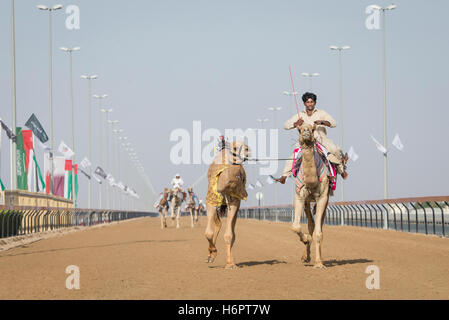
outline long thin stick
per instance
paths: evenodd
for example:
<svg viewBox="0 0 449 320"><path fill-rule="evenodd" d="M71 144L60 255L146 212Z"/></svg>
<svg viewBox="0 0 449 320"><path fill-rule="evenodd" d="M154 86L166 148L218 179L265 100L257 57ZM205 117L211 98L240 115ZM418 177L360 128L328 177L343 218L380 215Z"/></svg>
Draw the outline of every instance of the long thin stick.
<svg viewBox="0 0 449 320"><path fill-rule="evenodd" d="M298 118L300 118L299 114L300 114L297 100L296 96L296 92L295 90L293 78L291 66L289 66L290 78L291 78L292 88L293 92L292 90L295 100L294 98L295 102L298 116Z"/></svg>

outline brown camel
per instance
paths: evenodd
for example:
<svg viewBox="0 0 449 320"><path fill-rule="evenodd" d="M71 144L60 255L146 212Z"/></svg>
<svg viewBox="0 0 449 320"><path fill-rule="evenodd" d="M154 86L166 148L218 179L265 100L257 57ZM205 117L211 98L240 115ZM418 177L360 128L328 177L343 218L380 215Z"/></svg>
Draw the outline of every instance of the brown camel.
<svg viewBox="0 0 449 320"><path fill-rule="evenodd" d="M161 225L161 229L167 228L167 224L166 220L167 218L167 214L169 207L168 197L170 192L170 189L166 188L164 190L163 197L160 201L158 205L159 213L160 213Z"/></svg>
<svg viewBox="0 0 449 320"><path fill-rule="evenodd" d="M199 209L198 205L195 201L194 197L196 197L193 191L193 188L189 187L191 188L188 188L188 194L187 192L188 197L188 201L186 207L187 210L189 211L191 219L191 227L194 228L195 223L197 223L199 222L198 217L199 213Z"/></svg>
<svg viewBox="0 0 449 320"><path fill-rule="evenodd" d="M322 261L321 250L323 239L323 234L322 229L325 218L329 197L329 188L330 182L327 174L321 174L321 182L318 176L317 169L315 162L315 155L316 151L314 133L315 127L305 124L299 127L300 135L300 144L302 151L302 159L301 163L304 179L303 187L296 189L294 205L295 218L291 229L298 235L300 239L306 246L305 252L301 260L306 264L311 261L310 249L313 239L315 242L316 250L316 254L314 267L321 269L325 268ZM300 218L304 209L307 217L309 234L305 234L301 231ZM314 211L315 221L313 217L310 205L311 202L316 202L316 206Z"/></svg>
<svg viewBox="0 0 449 320"><path fill-rule="evenodd" d="M206 199L207 225L205 235L209 243L208 256L205 263L212 263L215 259L217 254L216 241L222 224L221 219L227 211L227 223L224 238L227 249L226 269L233 269L237 267L233 260L231 250L235 241L235 227L241 200L246 200L247 194L245 189L246 181L246 174L242 163L247 160L249 152L248 147L241 142L233 142L232 144L225 143L222 150L218 152L208 170L208 178L209 184Z"/></svg>

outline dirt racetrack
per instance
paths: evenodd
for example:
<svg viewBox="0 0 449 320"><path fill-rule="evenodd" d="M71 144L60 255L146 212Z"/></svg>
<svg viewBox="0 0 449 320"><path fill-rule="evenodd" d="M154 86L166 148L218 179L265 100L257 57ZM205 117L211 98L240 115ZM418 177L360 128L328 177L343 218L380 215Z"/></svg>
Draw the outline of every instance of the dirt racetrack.
<svg viewBox="0 0 449 320"><path fill-rule="evenodd" d="M0 299L231 299L449 299L449 239L398 232L350 227L324 227L323 259L327 269L317 270L300 262L304 247L293 232L289 231L289 224L239 219L236 228L237 237L233 252L235 261L241 267L236 270L224 270L225 258L223 228L218 239L218 258L212 265L204 263L207 253L207 242L204 237L205 217L202 218L200 227L189 228L187 218L183 218L181 228L161 230L159 218L143 218L99 228L94 228L40 241L0 253ZM365 283L368 276L365 272L368 265L377 265L380 271L380 290L367 290ZM65 272L68 265L77 265L80 271L80 290L68 290L65 285L68 276ZM315 255L312 247L312 260Z"/></svg>

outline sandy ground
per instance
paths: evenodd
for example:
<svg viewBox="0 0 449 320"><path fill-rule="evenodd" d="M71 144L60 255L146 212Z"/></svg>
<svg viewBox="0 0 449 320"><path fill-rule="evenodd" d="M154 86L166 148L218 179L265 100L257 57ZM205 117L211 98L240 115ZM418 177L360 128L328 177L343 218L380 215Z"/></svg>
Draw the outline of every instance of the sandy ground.
<svg viewBox="0 0 449 320"><path fill-rule="evenodd" d="M207 242L204 237L205 216L198 227L190 229L187 218L182 218L182 228L177 230L172 227L161 231L158 218L144 218L98 228L81 230L58 237L52 237L5 251L0 252L0 299L234 299L449 299L449 239L391 231L346 227L324 227L323 257L327 270L314 270L312 264L304 265L299 261L304 247L286 223L262 222L242 219L237 222L237 240L233 251L235 260L240 267L236 270L224 270L225 258L223 230L219 237L217 244L219 250L217 260L211 265L204 263L207 253ZM367 290L365 283L368 276L365 271L369 265L377 265L380 271L380 290ZM77 265L80 271L80 290L68 290L65 285L68 276L65 272L68 265Z"/></svg>

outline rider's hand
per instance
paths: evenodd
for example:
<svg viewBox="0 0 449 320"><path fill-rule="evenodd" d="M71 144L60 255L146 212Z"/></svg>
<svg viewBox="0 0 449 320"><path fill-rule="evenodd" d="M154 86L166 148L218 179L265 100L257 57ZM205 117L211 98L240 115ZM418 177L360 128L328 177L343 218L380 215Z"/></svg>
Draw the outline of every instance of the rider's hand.
<svg viewBox="0 0 449 320"><path fill-rule="evenodd" d="M330 127L330 123L328 121L318 120L314 122L316 123L314 124L318 125L322 125Z"/></svg>
<svg viewBox="0 0 449 320"><path fill-rule="evenodd" d="M300 127L304 122L304 120L300 118L299 120L294 123L294 127Z"/></svg>

